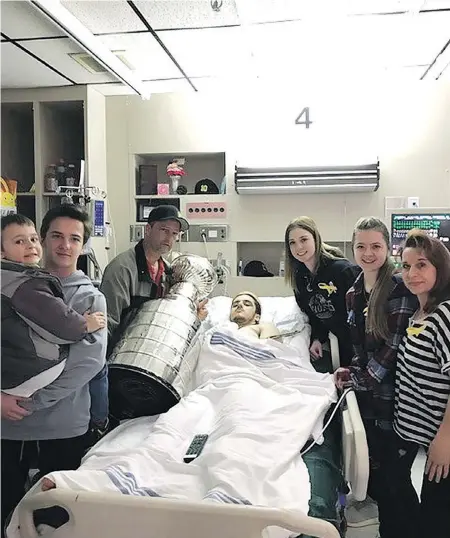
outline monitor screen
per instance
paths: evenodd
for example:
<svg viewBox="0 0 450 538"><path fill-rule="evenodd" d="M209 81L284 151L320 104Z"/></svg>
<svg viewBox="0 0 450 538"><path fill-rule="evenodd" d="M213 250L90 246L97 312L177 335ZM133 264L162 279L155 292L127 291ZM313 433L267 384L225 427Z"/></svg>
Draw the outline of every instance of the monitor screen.
<svg viewBox="0 0 450 538"><path fill-rule="evenodd" d="M392 214L392 255L397 255L405 240L409 230L416 228L424 230L431 236L437 238L443 242L450 251L450 213L428 213L426 214Z"/></svg>

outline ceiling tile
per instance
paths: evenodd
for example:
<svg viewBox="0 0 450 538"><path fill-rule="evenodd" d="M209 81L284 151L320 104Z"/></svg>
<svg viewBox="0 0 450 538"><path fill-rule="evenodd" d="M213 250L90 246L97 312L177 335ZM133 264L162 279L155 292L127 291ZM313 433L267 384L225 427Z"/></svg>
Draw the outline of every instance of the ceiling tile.
<svg viewBox="0 0 450 538"><path fill-rule="evenodd" d="M143 80L176 78L181 76L179 70L155 39L149 32L142 34L132 34L118 35L98 36L97 39L101 40L110 50L121 51L125 51L124 55L135 71L137 76Z"/></svg>
<svg viewBox="0 0 450 538"><path fill-rule="evenodd" d="M228 76L241 77L249 72L251 65L250 50L243 31L239 26L230 28L221 28L197 30L172 31L158 32L159 36L189 77L214 76Z"/></svg>
<svg viewBox="0 0 450 538"><path fill-rule="evenodd" d="M55 41L41 40L32 41L23 44L26 48L78 84L116 82L118 79L108 72L106 73L92 73L85 69L68 55L74 53L84 52L81 48L68 38Z"/></svg>
<svg viewBox="0 0 450 538"><path fill-rule="evenodd" d="M447 66L442 73L439 79L439 80L446 81L450 81L450 65L447 65Z"/></svg>
<svg viewBox="0 0 450 538"><path fill-rule="evenodd" d="M142 1L135 1L136 6L146 18L153 29L198 28L238 25L239 21L235 6L235 0L224 0L221 8L219 12L215 12L211 7L210 0L166 0Z"/></svg>
<svg viewBox="0 0 450 538"><path fill-rule="evenodd" d="M1 53L2 57L1 68L1 84L2 88L29 88L59 86L70 85L68 81L51 70L12 44L3 42L1 45Z"/></svg>
<svg viewBox="0 0 450 538"><path fill-rule="evenodd" d="M36 38L60 36L64 35L57 27L50 22L41 14L27 2L21 1L1 1L1 31L11 38Z"/></svg>
<svg viewBox="0 0 450 538"><path fill-rule="evenodd" d="M413 17L402 16L364 17L347 18L339 23L335 21L315 23L311 21L280 23L264 26L250 26L248 30L251 44L259 73L273 75L296 72L307 72L311 75L325 71L338 73L358 70L386 68L429 64L446 42L450 23L450 13L421 15Z"/></svg>
<svg viewBox="0 0 450 538"><path fill-rule="evenodd" d="M418 11L425 2L425 0L341 0L336 4L340 5L342 14L359 15L403 13L414 11ZM323 2L328 0L320 0Z"/></svg>
<svg viewBox="0 0 450 538"><path fill-rule="evenodd" d="M144 30L146 29L144 25L125 1L93 1L89 0L75 1L68 1L64 0L60 3L76 17L93 33L97 34L126 32Z"/></svg>
<svg viewBox="0 0 450 538"><path fill-rule="evenodd" d="M308 8L309 2L305 0L235 0L238 12L241 22L254 23L259 23L301 19L304 14L306 9Z"/></svg>
<svg viewBox="0 0 450 538"><path fill-rule="evenodd" d="M385 69L381 74L382 77L389 80L395 80L408 82L419 81L427 68L427 65L417 65L411 66L397 68Z"/></svg>
<svg viewBox="0 0 450 538"><path fill-rule="evenodd" d="M426 0L425 5L423 8L424 10L439 9L450 9L450 0Z"/></svg>
<svg viewBox="0 0 450 538"><path fill-rule="evenodd" d="M418 0L235 0L238 12L242 20L248 23L260 23L318 18L322 19L355 14L387 13L407 11L418 5ZM424 0L419 3L423 4Z"/></svg>

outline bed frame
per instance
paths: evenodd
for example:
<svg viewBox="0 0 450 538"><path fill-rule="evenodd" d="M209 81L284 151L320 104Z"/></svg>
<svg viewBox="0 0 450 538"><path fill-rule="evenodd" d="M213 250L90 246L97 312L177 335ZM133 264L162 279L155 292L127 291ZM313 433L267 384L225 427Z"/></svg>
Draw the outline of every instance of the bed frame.
<svg viewBox="0 0 450 538"><path fill-rule="evenodd" d="M37 538L39 535L33 522L33 511L58 505L69 513L69 522L52 532L50 538L92 538L100 535L107 538L172 538L179 536L186 538L261 538L262 532L267 526L278 526L299 534L305 534L322 538L339 538L339 532L329 523L294 511L250 506L178 501L159 498L125 496L127 495L69 491L62 488L26 496L19 505L18 510L21 538ZM369 473L368 451L365 433L354 392L349 392L342 414L343 431L344 475L356 500L365 500ZM339 366L339 355L337 339L331 334L330 344L334 370Z"/></svg>
<svg viewBox="0 0 450 538"><path fill-rule="evenodd" d="M342 412L342 433L344 478L350 487L354 499L358 501L362 501L366 498L369 475L369 459L368 448L365 430L360 413L355 393L351 390L347 395ZM340 366L338 340L332 333L329 336L333 370L335 371Z"/></svg>

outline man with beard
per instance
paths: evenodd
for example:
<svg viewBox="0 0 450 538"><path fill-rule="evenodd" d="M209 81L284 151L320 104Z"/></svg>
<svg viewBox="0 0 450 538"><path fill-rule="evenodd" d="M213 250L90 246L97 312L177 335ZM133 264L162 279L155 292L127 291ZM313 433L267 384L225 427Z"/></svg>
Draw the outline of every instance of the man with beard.
<svg viewBox="0 0 450 538"><path fill-rule="evenodd" d="M153 209L149 215L143 239L133 247L115 257L105 269L100 289L105 296L107 304L108 328L108 348L110 353L141 305L147 301L165 297L171 285L171 267L162 257L171 251L174 244L182 233L188 230L189 226L187 220L183 218L175 206L167 205L161 205Z"/></svg>

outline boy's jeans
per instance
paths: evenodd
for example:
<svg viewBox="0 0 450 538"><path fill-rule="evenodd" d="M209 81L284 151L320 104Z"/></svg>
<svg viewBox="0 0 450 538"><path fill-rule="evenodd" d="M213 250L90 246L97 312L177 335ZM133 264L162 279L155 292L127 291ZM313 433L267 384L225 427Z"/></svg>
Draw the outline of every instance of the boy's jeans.
<svg viewBox="0 0 450 538"><path fill-rule="evenodd" d="M109 386L108 381L108 367L106 363L101 371L90 381L89 386L91 401L90 414L91 412L91 421L93 425L102 428L107 424L109 412L109 405L108 390Z"/></svg>

